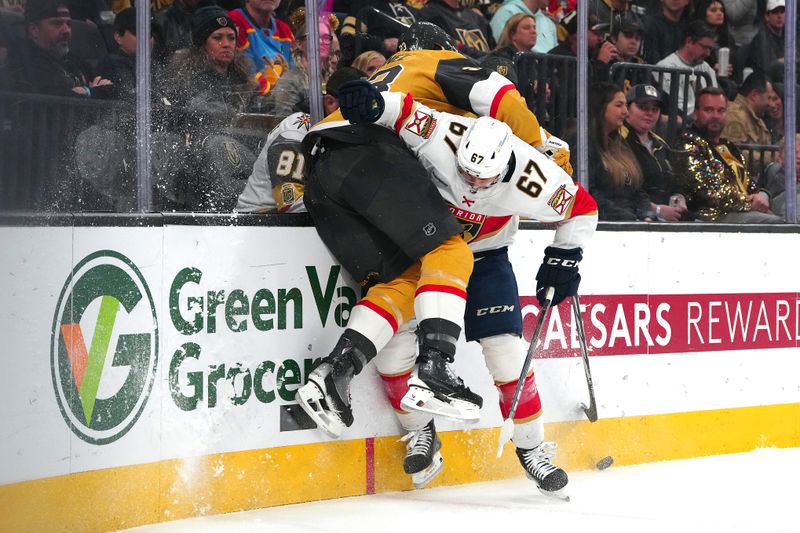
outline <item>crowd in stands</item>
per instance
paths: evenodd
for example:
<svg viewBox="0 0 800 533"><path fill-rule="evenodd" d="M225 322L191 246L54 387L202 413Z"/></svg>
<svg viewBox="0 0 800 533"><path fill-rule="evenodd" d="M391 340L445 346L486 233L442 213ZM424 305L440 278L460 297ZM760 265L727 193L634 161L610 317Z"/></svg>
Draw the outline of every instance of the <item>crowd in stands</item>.
<svg viewBox="0 0 800 533"><path fill-rule="evenodd" d="M318 51L323 95L328 78L341 67L352 67L370 77L397 51L400 32L413 21L432 21L455 39L459 52L514 82L544 125L575 148L575 78L567 76L577 54L577 5L588 10L589 94L589 189L598 200L601 220L678 222L696 220L775 223L784 212L782 177L785 0L329 0L321 4ZM153 15L150 29L153 167L157 210L232 211L270 131L282 117L309 110L309 43L304 0L151 0ZM22 94L60 97L62 106L96 102L108 104L81 109L69 141L54 150L70 156L66 171L74 188L41 182L50 192L0 202L0 208L130 211L135 209L135 116L137 29L133 0L0 0L0 114L4 125L0 135L22 135L6 114ZM21 164L4 170L3 181L25 179ZM521 68L522 61L533 61L548 67ZM560 76L571 80L571 85L555 80Z"/></svg>

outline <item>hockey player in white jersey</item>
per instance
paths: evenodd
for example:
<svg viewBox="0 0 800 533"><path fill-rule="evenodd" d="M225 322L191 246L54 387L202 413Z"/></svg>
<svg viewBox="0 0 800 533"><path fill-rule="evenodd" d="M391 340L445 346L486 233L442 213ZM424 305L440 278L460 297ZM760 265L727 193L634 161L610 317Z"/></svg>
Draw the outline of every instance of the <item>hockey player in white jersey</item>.
<svg viewBox="0 0 800 533"><path fill-rule="evenodd" d="M311 116L302 112L296 112L283 119L276 127L271 130L257 159L247 183L238 199L235 211L242 213L297 213L306 211L303 201L304 185L305 157L301 148L301 144L312 124ZM354 68L344 67L333 73L327 82L323 99L323 106L326 116L339 108L337 89L346 82L363 78L366 74Z"/></svg>
<svg viewBox="0 0 800 533"><path fill-rule="evenodd" d="M341 112L355 122L371 120L396 132L429 171L439 191L464 228L463 235L475 254L475 266L468 285L464 332L468 341L479 340L485 359L498 390L502 415L507 416L526 353L517 285L506 251L517 230L519 216L557 224L554 242L546 248L544 260L537 274L537 296L542 304L546 287L554 287L553 305L576 293L580 279L578 268L584 246L593 234L598 220L595 199L543 153L515 137L507 125L489 117L474 119L435 111L414 101L410 94L377 92L361 82L352 82L343 88ZM431 415L412 410L403 402L409 385L414 389L414 333L403 328L376 357L376 365L384 381L387 394L407 434L407 454L403 466L418 488L429 482L442 469L441 446ZM544 494L559 494L569 481L566 473L551 462L554 444L545 442L541 403L532 371L527 375L515 417L514 445L519 459L528 476Z"/></svg>

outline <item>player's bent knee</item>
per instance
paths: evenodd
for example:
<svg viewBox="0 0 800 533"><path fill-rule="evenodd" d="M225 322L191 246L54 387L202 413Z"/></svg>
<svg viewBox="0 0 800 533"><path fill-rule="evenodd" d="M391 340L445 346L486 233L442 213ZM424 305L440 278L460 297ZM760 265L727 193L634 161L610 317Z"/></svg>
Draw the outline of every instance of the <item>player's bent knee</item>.
<svg viewBox="0 0 800 533"><path fill-rule="evenodd" d="M503 334L484 338L479 341L481 345L487 367L496 383L504 383L518 379L523 365L526 353L526 344L522 338L509 334Z"/></svg>
<svg viewBox="0 0 800 533"><path fill-rule="evenodd" d="M392 337L390 340L378 354L375 359L376 370L382 375L387 376L395 375L411 371L414 365L416 358L416 334L407 324L403 324Z"/></svg>

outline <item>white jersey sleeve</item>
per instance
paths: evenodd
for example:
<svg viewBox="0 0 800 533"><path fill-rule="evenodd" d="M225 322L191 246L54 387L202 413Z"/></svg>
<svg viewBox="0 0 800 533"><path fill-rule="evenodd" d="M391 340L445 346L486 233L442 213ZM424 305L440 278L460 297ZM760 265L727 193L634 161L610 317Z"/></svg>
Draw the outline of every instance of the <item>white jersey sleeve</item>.
<svg viewBox="0 0 800 533"><path fill-rule="evenodd" d="M305 211L302 199L305 162L300 146L312 122L309 115L299 112L288 116L271 130L261 151L245 186L238 199L235 211L244 213L299 212Z"/></svg>

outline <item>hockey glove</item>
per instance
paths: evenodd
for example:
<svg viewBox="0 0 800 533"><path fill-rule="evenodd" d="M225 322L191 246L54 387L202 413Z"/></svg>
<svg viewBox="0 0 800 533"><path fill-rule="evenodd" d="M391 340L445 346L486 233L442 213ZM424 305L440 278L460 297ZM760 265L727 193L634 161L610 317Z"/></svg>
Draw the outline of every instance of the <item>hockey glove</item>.
<svg viewBox="0 0 800 533"><path fill-rule="evenodd" d="M569 146L566 142L559 138L549 134L545 129L540 127L540 135L543 143L535 148L545 155L571 176L573 175L573 169L571 165Z"/></svg>
<svg viewBox="0 0 800 533"><path fill-rule="evenodd" d="M377 88L366 80L353 80L345 83L341 86L338 92L338 98L340 109L344 118L355 124L370 123L374 123L383 113L385 106L383 98Z"/></svg>
<svg viewBox="0 0 800 533"><path fill-rule="evenodd" d="M552 305L557 305L566 298L577 294L581 277L578 271L578 266L582 258L582 252L580 248L564 249L548 246L545 250L545 256L536 276L537 284L536 293L540 306L544 306L546 288L551 287L555 288Z"/></svg>

